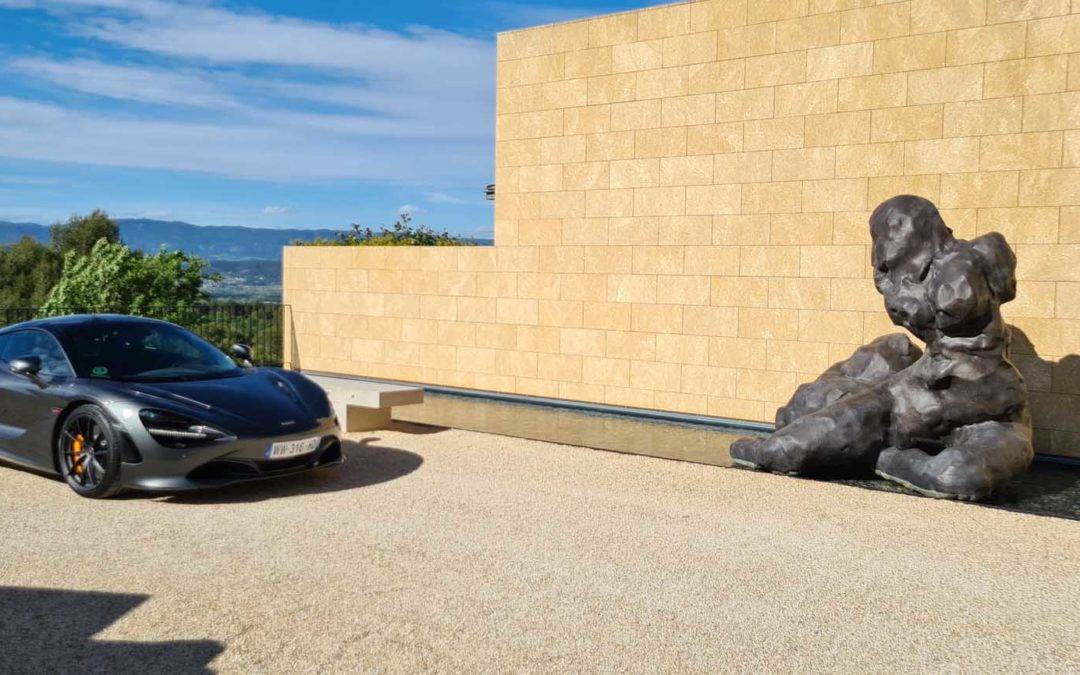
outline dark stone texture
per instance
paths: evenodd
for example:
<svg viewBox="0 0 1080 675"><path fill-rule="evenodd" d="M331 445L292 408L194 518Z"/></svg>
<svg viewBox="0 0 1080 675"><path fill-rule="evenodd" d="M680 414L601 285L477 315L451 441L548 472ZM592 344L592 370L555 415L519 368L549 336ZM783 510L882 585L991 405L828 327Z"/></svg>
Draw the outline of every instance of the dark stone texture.
<svg viewBox="0 0 1080 675"><path fill-rule="evenodd" d="M814 382L801 386L789 403L777 412L777 431L767 438L744 438L731 445L732 459L741 466L795 475L837 470L875 471L878 475L929 496L982 501L1030 465L1033 455L1026 389L1022 376L1008 359L1010 333L1000 314L1000 305L1016 297L1015 256L1002 235L993 232L969 241L956 239L930 200L904 194L881 203L870 217L875 283L893 323L906 328L926 344L923 352L903 334L888 335L858 349L849 359L833 366Z"/></svg>

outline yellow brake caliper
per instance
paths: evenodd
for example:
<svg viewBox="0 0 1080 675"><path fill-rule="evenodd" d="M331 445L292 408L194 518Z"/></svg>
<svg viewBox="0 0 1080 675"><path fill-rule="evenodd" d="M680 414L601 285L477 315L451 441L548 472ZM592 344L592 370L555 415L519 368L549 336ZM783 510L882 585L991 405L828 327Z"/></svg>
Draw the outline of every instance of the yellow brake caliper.
<svg viewBox="0 0 1080 675"><path fill-rule="evenodd" d="M80 475L82 474L84 469L82 464L79 461L83 451L85 440L82 434L78 434L72 442L72 462L75 474Z"/></svg>

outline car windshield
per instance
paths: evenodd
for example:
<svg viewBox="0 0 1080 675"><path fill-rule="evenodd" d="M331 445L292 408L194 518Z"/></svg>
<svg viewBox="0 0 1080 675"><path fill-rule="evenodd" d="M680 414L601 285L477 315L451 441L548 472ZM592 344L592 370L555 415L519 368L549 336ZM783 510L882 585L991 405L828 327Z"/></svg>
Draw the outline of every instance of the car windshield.
<svg viewBox="0 0 1080 675"><path fill-rule="evenodd" d="M182 328L166 323L106 320L67 326L63 329L64 346L79 377L131 381L179 381L225 377L241 374L240 370L232 360L214 346Z"/></svg>

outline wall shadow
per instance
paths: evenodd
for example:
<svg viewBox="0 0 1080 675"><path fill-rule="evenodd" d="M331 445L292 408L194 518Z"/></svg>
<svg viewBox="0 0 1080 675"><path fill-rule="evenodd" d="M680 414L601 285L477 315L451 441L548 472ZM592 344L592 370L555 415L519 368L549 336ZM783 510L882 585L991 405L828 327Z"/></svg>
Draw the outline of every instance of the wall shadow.
<svg viewBox="0 0 1080 675"><path fill-rule="evenodd" d="M0 636L0 672L106 672L143 673L158 672L210 673L208 664L224 650L224 644L214 641L141 642L96 640L92 637L147 600L147 595L28 588L0 587L0 607L5 608Z"/></svg>
<svg viewBox="0 0 1080 675"><path fill-rule="evenodd" d="M403 420L392 420L391 424L387 429L397 432L412 435L431 435L448 431L452 428L450 427L419 422L414 422Z"/></svg>
<svg viewBox="0 0 1080 675"><path fill-rule="evenodd" d="M375 445L381 438L369 437L357 441L343 440L343 449L346 459L344 464L283 477L191 492L181 492L157 498L159 501L176 504L213 504L250 503L295 496L326 493L363 488L397 479L416 471L423 463L423 458L416 453L385 446ZM148 493L130 493L130 498L146 498Z"/></svg>
<svg viewBox="0 0 1080 675"><path fill-rule="evenodd" d="M1080 355L1071 354L1056 360L1042 358L1030 337L1020 328L1010 325L1012 333L1011 359L1024 376L1030 394L1029 401L1036 438L1036 450L1041 453L1063 455L1070 451L1073 456L1080 457L1080 377ZM1061 447L1066 438L1070 447Z"/></svg>

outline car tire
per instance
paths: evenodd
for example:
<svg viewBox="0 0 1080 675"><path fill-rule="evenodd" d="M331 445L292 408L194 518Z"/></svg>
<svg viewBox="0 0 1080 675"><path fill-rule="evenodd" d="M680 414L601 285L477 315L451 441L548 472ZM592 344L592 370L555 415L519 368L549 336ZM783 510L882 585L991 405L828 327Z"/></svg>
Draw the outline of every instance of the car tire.
<svg viewBox="0 0 1080 675"><path fill-rule="evenodd" d="M113 426L101 407L93 404L85 404L74 409L61 420L55 442L54 452L57 466L62 476L72 490L82 497L100 499L111 497L121 492L120 475L124 438Z"/></svg>

